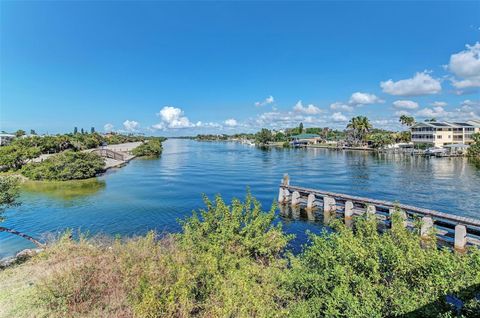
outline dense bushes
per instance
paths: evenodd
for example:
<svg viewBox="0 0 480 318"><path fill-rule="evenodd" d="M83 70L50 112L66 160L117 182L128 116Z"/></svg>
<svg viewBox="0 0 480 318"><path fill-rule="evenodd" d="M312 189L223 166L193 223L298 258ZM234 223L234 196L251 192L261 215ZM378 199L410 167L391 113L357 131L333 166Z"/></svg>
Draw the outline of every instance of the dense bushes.
<svg viewBox="0 0 480 318"><path fill-rule="evenodd" d="M16 145L9 145L0 147L0 168L3 170L16 170L20 168L30 159L38 157L42 153L38 147L23 147Z"/></svg>
<svg viewBox="0 0 480 318"><path fill-rule="evenodd" d="M32 180L56 180L60 181L91 178L104 170L105 164L104 159L97 155L98 154L83 152L66 151L55 155L54 155L43 161L38 163L30 163L23 167L21 171L22 174Z"/></svg>
<svg viewBox="0 0 480 318"><path fill-rule="evenodd" d="M479 158L480 158L480 133L474 133L476 134L472 134L472 138L474 141L474 142L468 149L468 154L470 157Z"/></svg>
<svg viewBox="0 0 480 318"><path fill-rule="evenodd" d="M183 222L183 232L160 238L151 233L145 237L123 241L119 239L113 241L80 239L77 243L65 238L50 247L36 261L24 265L26 270L33 270L27 266L47 266L51 271L37 282L30 305L20 304L25 316L36 315L50 317L268 317L445 317L454 316L443 299L446 294L452 294L463 299L470 299L463 310L464 317L474 317L480 309L478 300L471 300L480 283L480 252L475 249L464 255L433 247L422 247L418 235L397 226L383 234L379 234L374 220L357 219L352 230L339 223L333 223L336 231L318 236L310 235L311 242L301 254L295 256L288 252L288 242L292 237L284 234L280 225L275 223L274 211L263 213L258 203L248 195L244 203L235 200L228 206L218 196L214 202L206 201L207 209ZM2 303L0 296L0 305L12 305L7 299ZM0 282L5 277L0 271Z"/></svg>
<svg viewBox="0 0 480 318"><path fill-rule="evenodd" d="M151 139L135 148L132 150L132 154L136 156L158 156L161 154L162 150L162 145L160 140L158 139Z"/></svg>
<svg viewBox="0 0 480 318"><path fill-rule="evenodd" d="M94 132L92 133L61 134L52 136L39 136L33 135L28 137L15 139L9 146L0 147L0 168L8 170L19 170L30 159L38 157L41 154L59 153L66 150L70 150L79 151L98 147L104 143L111 144L115 144L131 142L145 141L151 138L162 142L164 138L114 134L108 135L101 135Z"/></svg>

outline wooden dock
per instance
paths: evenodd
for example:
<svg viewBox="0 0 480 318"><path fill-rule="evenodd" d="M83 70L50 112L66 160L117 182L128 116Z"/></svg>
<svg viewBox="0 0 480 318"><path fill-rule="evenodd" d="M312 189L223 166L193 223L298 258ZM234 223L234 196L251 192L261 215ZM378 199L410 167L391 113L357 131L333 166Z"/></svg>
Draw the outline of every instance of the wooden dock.
<svg viewBox="0 0 480 318"><path fill-rule="evenodd" d="M480 246L480 219L465 217L417 207L399 203L367 198L290 185L289 175L285 175L280 185L278 200L282 207L289 206L297 209L303 206L311 216L313 211L320 210L324 215L324 220L333 217L343 217L347 225L352 223L352 219L356 216L360 216L366 213L373 216L386 228L391 227L392 213L397 212L403 219L403 226L413 229L417 220L421 220L420 236L427 238L434 232L440 242L452 246L457 250L462 251L469 245Z"/></svg>

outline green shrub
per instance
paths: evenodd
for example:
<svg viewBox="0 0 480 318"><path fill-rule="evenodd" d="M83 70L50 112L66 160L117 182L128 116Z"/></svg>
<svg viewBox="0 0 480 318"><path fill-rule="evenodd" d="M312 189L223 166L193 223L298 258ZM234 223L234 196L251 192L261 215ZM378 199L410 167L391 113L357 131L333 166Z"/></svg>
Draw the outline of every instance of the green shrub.
<svg viewBox="0 0 480 318"><path fill-rule="evenodd" d="M162 145L160 140L158 139L151 139L146 142L133 149L132 152L135 156L158 156L161 154L162 150Z"/></svg>
<svg viewBox="0 0 480 318"><path fill-rule="evenodd" d="M312 242L292 265L292 289L301 298L293 306L294 312L300 316L323 317L391 317L409 314L412 317L437 317L443 313L449 312L449 308L443 299L447 293L462 293L467 287L480 285L480 253L477 248L465 255L454 253L446 248L438 249L434 244L429 247L422 243L418 234L410 231L401 226L397 226L383 234L378 233L376 220L358 219L353 230L341 224L336 224L334 233L319 236L311 235Z"/></svg>
<svg viewBox="0 0 480 318"><path fill-rule="evenodd" d="M104 170L105 166L104 159L97 155L98 154L83 152L66 151L55 155L54 155L43 161L38 163L30 163L23 167L22 174L32 180L53 180L62 181L78 179L84 179L93 177Z"/></svg>

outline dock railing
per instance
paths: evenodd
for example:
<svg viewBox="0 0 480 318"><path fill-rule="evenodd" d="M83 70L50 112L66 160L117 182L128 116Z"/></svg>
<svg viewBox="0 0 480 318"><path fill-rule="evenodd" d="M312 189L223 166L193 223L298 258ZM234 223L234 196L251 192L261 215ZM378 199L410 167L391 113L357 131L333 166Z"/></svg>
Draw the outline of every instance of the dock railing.
<svg viewBox="0 0 480 318"><path fill-rule="evenodd" d="M125 157L124 155L120 153L109 149L103 148L98 148L92 151L92 152L96 153L102 157L114 159L114 160L125 161Z"/></svg>
<svg viewBox="0 0 480 318"><path fill-rule="evenodd" d="M368 214L374 216L388 228L392 222L392 215L397 211L403 220L403 225L409 228L414 228L416 221L420 220L420 235L426 239L434 232L438 240L452 246L457 250L462 251L469 245L480 246L480 219L471 218L437 211L394 202L361 197L290 185L290 178L286 173L280 185L278 200L280 204L295 207L305 207L307 211L320 210L325 214L334 215L343 215L346 223L350 224L353 217Z"/></svg>

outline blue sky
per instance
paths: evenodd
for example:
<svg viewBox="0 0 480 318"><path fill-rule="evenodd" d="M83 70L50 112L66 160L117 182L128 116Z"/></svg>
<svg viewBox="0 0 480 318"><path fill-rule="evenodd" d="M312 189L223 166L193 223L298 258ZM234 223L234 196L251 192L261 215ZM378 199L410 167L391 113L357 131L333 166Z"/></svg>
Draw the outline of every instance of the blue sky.
<svg viewBox="0 0 480 318"><path fill-rule="evenodd" d="M419 120L430 117L446 120L472 119L480 116L480 2L390 2L92 2L3 2L0 11L0 130L33 129L43 133L69 132L76 126L88 129L140 132L163 135L188 135L197 133L255 131L262 127L278 129L298 125L343 128L352 116L367 115L377 127L398 128L398 116L404 113L413 115Z"/></svg>

